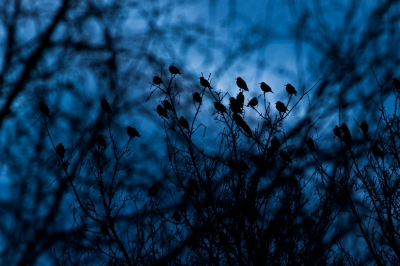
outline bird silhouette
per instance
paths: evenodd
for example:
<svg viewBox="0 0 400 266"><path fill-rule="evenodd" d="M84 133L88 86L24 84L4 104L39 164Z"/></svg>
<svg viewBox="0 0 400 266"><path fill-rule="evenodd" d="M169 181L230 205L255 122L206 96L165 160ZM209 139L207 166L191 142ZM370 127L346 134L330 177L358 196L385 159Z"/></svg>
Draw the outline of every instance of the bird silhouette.
<svg viewBox="0 0 400 266"><path fill-rule="evenodd" d="M243 108L245 98L243 94L243 92L239 92L239 93L236 98L237 101L241 109L242 108Z"/></svg>
<svg viewBox="0 0 400 266"><path fill-rule="evenodd" d="M107 100L106 99L102 99L101 102L101 107L103 111L109 114L111 113L111 107Z"/></svg>
<svg viewBox="0 0 400 266"><path fill-rule="evenodd" d="M367 135L368 129L368 125L366 121L365 120L361 123L360 127L364 134L365 135Z"/></svg>
<svg viewBox="0 0 400 266"><path fill-rule="evenodd" d="M247 107L250 107L248 106L255 108L253 107L257 106L258 102L257 98L255 97L251 99L248 104Z"/></svg>
<svg viewBox="0 0 400 266"><path fill-rule="evenodd" d="M372 147L371 150L374 156L376 157L380 157L382 160L384 157L384 153L378 146L376 142L375 142Z"/></svg>
<svg viewBox="0 0 400 266"><path fill-rule="evenodd" d="M107 145L105 137L103 134L99 134L97 138L97 144L102 147L105 148L107 147Z"/></svg>
<svg viewBox="0 0 400 266"><path fill-rule="evenodd" d="M199 191L199 187L198 184L196 180L191 178L191 179L188 180L187 185L184 189L186 197L187 196L191 196L195 194L193 193Z"/></svg>
<svg viewBox="0 0 400 266"><path fill-rule="evenodd" d="M287 108L282 102L278 101L277 103L276 101L276 109L280 112L286 112L288 109Z"/></svg>
<svg viewBox="0 0 400 266"><path fill-rule="evenodd" d="M234 97L230 97L230 110L231 108L232 112L237 113L242 113L242 110L238 101Z"/></svg>
<svg viewBox="0 0 400 266"><path fill-rule="evenodd" d="M147 194L148 197L153 197L157 194L158 190L158 188L156 184L153 184L150 188L148 192L148 196Z"/></svg>
<svg viewBox="0 0 400 266"><path fill-rule="evenodd" d="M195 102L202 103L202 100L201 95L197 92L196 91L193 95L193 99Z"/></svg>
<svg viewBox="0 0 400 266"><path fill-rule="evenodd" d="M105 225L101 225L100 230L104 237L105 236L110 236L110 233L108 229Z"/></svg>
<svg viewBox="0 0 400 266"><path fill-rule="evenodd" d="M307 145L310 151L313 152L315 151L315 144L312 138L310 136L307 141Z"/></svg>
<svg viewBox="0 0 400 266"><path fill-rule="evenodd" d="M337 136L341 141L342 139L342 134L340 128L336 125L334 129L333 130L334 135Z"/></svg>
<svg viewBox="0 0 400 266"><path fill-rule="evenodd" d="M225 112L226 114L227 110L226 107L222 104L220 102L216 101L217 102L214 102L215 109L220 112L223 113Z"/></svg>
<svg viewBox="0 0 400 266"><path fill-rule="evenodd" d="M137 137L141 137L138 131L134 128L130 126L127 126L126 129L126 131L128 135L130 138L131 139L136 136Z"/></svg>
<svg viewBox="0 0 400 266"><path fill-rule="evenodd" d="M274 93L269 85L268 85L264 82L259 83L261 84L260 86L261 90L265 93L269 92Z"/></svg>
<svg viewBox="0 0 400 266"><path fill-rule="evenodd" d="M172 216L172 217L176 222L180 222L181 220L181 216L179 212L177 211L175 211Z"/></svg>
<svg viewBox="0 0 400 266"><path fill-rule="evenodd" d="M396 89L400 89L400 81L396 78L394 78L393 81L392 85L393 83L393 85Z"/></svg>
<svg viewBox="0 0 400 266"><path fill-rule="evenodd" d="M245 122L241 116L236 113L235 112L232 116L233 120L235 121L238 126L240 126L244 124Z"/></svg>
<svg viewBox="0 0 400 266"><path fill-rule="evenodd" d="M171 104L168 100L164 100L162 103L163 105L166 110L173 110L173 108Z"/></svg>
<svg viewBox="0 0 400 266"><path fill-rule="evenodd" d="M239 88L245 90L245 91L249 91L249 90L245 81L240 77L239 76L236 80L236 83Z"/></svg>
<svg viewBox="0 0 400 266"><path fill-rule="evenodd" d="M200 78L200 82L201 86L206 87L210 89L212 89L212 87L210 85L209 81L204 78L205 77L200 77L199 80Z"/></svg>
<svg viewBox="0 0 400 266"><path fill-rule="evenodd" d="M349 129L345 123L341 123L343 124L340 126L341 131L342 131L344 136L349 136L351 139L351 134Z"/></svg>
<svg viewBox="0 0 400 266"><path fill-rule="evenodd" d="M169 70L171 74L175 75L178 74L182 74L179 69L172 64L172 65L169 66Z"/></svg>
<svg viewBox="0 0 400 266"><path fill-rule="evenodd" d="M156 75L156 76L153 77L153 83L157 85L161 84L163 82L161 78Z"/></svg>
<svg viewBox="0 0 400 266"><path fill-rule="evenodd" d="M287 153L283 150L281 150L279 154L281 159L286 162L290 162L292 161L289 154Z"/></svg>
<svg viewBox="0 0 400 266"><path fill-rule="evenodd" d="M66 151L62 143L59 143L56 147L56 152L58 156L62 159L64 158L65 151Z"/></svg>
<svg viewBox="0 0 400 266"><path fill-rule="evenodd" d="M252 132L251 129L245 121L244 123L243 123L240 125L239 125L243 130L243 131L249 135L250 136L252 136Z"/></svg>
<svg viewBox="0 0 400 266"><path fill-rule="evenodd" d="M182 116L179 118L179 124L184 128L189 130L189 124L187 120Z"/></svg>
<svg viewBox="0 0 400 266"><path fill-rule="evenodd" d="M41 113L48 117L50 117L50 111L47 105L42 101L40 101L39 104L39 109Z"/></svg>
<svg viewBox="0 0 400 266"><path fill-rule="evenodd" d="M167 110L162 106L160 105L158 105L156 110L159 115L163 117L168 119L169 118Z"/></svg>
<svg viewBox="0 0 400 266"><path fill-rule="evenodd" d="M293 94L297 96L297 92L295 88L290 84L286 84L288 85L284 85L286 86L286 90L289 95L293 95Z"/></svg>
<svg viewBox="0 0 400 266"><path fill-rule="evenodd" d="M281 145L280 142L276 136L274 136L271 140L270 146L274 149L277 150L280 146Z"/></svg>

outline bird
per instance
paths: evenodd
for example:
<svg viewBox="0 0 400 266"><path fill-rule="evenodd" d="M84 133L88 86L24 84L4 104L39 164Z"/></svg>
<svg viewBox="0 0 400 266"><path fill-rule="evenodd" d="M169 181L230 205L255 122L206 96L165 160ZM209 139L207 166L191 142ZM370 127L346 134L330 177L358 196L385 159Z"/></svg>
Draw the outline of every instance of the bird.
<svg viewBox="0 0 400 266"><path fill-rule="evenodd" d="M371 150L374 156L377 157L381 157L379 158L383 159L384 155L383 151L379 148L376 142L375 142L372 147Z"/></svg>
<svg viewBox="0 0 400 266"><path fill-rule="evenodd" d="M342 134L340 128L336 125L334 129L333 130L334 135L337 136L341 141L342 139Z"/></svg>
<svg viewBox="0 0 400 266"><path fill-rule="evenodd" d="M179 212L177 211L175 211L172 216L172 217L176 222L180 222L181 220L181 216Z"/></svg>
<svg viewBox="0 0 400 266"><path fill-rule="evenodd" d="M111 107L107 100L106 99L102 99L101 102L101 106L102 110L109 114L111 113Z"/></svg>
<svg viewBox="0 0 400 266"><path fill-rule="evenodd" d="M260 84L261 84L260 86L261 90L265 93L270 92L274 93L271 88L271 87L266 84L265 82L261 82Z"/></svg>
<svg viewBox="0 0 400 266"><path fill-rule="evenodd" d="M286 91L287 91L289 95L293 95L293 93L296 97L297 96L297 92L295 88L290 84L285 85L286 87Z"/></svg>
<svg viewBox="0 0 400 266"><path fill-rule="evenodd" d="M227 111L226 107L218 101L214 102L215 109L220 112L223 113L225 112L226 113Z"/></svg>
<svg viewBox="0 0 400 266"><path fill-rule="evenodd" d="M366 121L365 120L361 123L360 127L364 134L365 135L367 135L368 129L368 125Z"/></svg>
<svg viewBox="0 0 400 266"><path fill-rule="evenodd" d="M42 101L40 101L39 104L39 111L43 114L48 117L50 117L50 111L47 105Z"/></svg>
<svg viewBox="0 0 400 266"><path fill-rule="evenodd" d="M196 91L193 95L193 99L195 102L202 103L202 99L201 95L197 92Z"/></svg>
<svg viewBox="0 0 400 266"><path fill-rule="evenodd" d="M312 138L310 136L307 141L307 145L310 151L313 152L315 151L315 144Z"/></svg>
<svg viewBox="0 0 400 266"><path fill-rule="evenodd" d="M239 93L236 98L237 101L241 109L243 107L244 103L244 98L245 100L243 93L244 92L239 92Z"/></svg>
<svg viewBox="0 0 400 266"><path fill-rule="evenodd" d="M182 116L179 118L179 123L182 127L188 129L189 131L189 124L187 120Z"/></svg>
<svg viewBox="0 0 400 266"><path fill-rule="evenodd" d="M163 82L161 78L156 75L156 76L153 77L153 83L157 85L161 84Z"/></svg>
<svg viewBox="0 0 400 266"><path fill-rule="evenodd" d="M158 105L156 110L159 115L163 117L168 119L169 117L168 118L168 113L166 109L163 106L159 105Z"/></svg>
<svg viewBox="0 0 400 266"><path fill-rule="evenodd" d="M289 162L291 162L292 161L289 154L287 153L283 150L281 150L279 154L281 159L284 161Z"/></svg>
<svg viewBox="0 0 400 266"><path fill-rule="evenodd" d="M285 112L287 111L287 107L281 102L280 101L276 102L276 109L280 112Z"/></svg>
<svg viewBox="0 0 400 266"><path fill-rule="evenodd" d="M172 64L172 65L169 66L169 70L171 74L175 75L178 74L182 74L179 69Z"/></svg>
<svg viewBox="0 0 400 266"><path fill-rule="evenodd" d="M258 102L257 98L255 97L251 99L248 103L247 107L253 107L257 106Z"/></svg>
<svg viewBox="0 0 400 266"><path fill-rule="evenodd" d="M245 122L241 116L236 113L235 112L232 116L233 120L235 121L238 126L240 126L244 124Z"/></svg>
<svg viewBox="0 0 400 266"><path fill-rule="evenodd" d="M351 134L349 129L345 123L341 123L343 124L340 126L340 128L343 133L343 135L351 138Z"/></svg>
<svg viewBox="0 0 400 266"><path fill-rule="evenodd" d="M239 125L243 130L243 131L249 135L250 136L252 136L252 132L251 129L245 121L243 121L243 123Z"/></svg>
<svg viewBox="0 0 400 266"><path fill-rule="evenodd" d="M173 108L171 104L168 100L164 100L162 103L163 105L166 110L173 110Z"/></svg>
<svg viewBox="0 0 400 266"><path fill-rule="evenodd" d="M153 197L157 194L158 190L158 188L156 184L153 184L150 188L148 192L148 196L147 194L148 197Z"/></svg>
<svg viewBox="0 0 400 266"><path fill-rule="evenodd" d="M199 80L200 78L200 82L201 86L206 87L210 89L212 89L212 87L210 85L209 81L204 78L205 77L200 77Z"/></svg>
<svg viewBox="0 0 400 266"><path fill-rule="evenodd" d="M400 89L400 81L396 78L394 78L393 81L393 85L396 89Z"/></svg>
<svg viewBox="0 0 400 266"><path fill-rule="evenodd" d="M279 148L280 144L280 142L276 136L274 136L271 140L271 145L270 145L273 149L277 150Z"/></svg>
<svg viewBox="0 0 400 266"><path fill-rule="evenodd" d="M127 126L126 129L126 131L128 135L130 138L131 139L136 136L139 137L141 137L138 131L134 128L130 126Z"/></svg>
<svg viewBox="0 0 400 266"><path fill-rule="evenodd" d="M59 143L55 149L58 156L62 159L64 158L65 150L65 149L62 143Z"/></svg>
<svg viewBox="0 0 400 266"><path fill-rule="evenodd" d="M105 148L107 147L107 145L105 137L103 134L99 134L97 138L97 144L102 147Z"/></svg>
<svg viewBox="0 0 400 266"><path fill-rule="evenodd" d="M237 99L233 98L235 97L230 97L230 110L231 108L232 112L237 113L242 113L242 110L239 103L238 103Z"/></svg>
<svg viewBox="0 0 400 266"><path fill-rule="evenodd" d="M245 90L245 91L249 91L249 90L245 81L240 77L239 76L236 80L236 83L239 88Z"/></svg>
<svg viewBox="0 0 400 266"><path fill-rule="evenodd" d="M105 236L110 236L110 233L108 229L105 225L101 225L100 230L104 237Z"/></svg>

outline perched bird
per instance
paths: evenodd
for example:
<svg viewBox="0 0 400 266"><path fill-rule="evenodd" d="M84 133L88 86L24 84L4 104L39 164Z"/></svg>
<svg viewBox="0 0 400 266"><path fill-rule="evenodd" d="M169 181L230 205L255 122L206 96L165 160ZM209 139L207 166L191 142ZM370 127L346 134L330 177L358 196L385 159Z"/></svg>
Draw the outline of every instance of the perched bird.
<svg viewBox="0 0 400 266"><path fill-rule="evenodd" d="M126 129L126 131L128 135L131 139L136 136L139 137L140 137L140 135L138 131L134 128L130 126L127 126Z"/></svg>
<svg viewBox="0 0 400 266"><path fill-rule="evenodd" d="M364 134L365 135L367 135L368 129L368 125L366 121L365 120L361 123L360 127Z"/></svg>
<svg viewBox="0 0 400 266"><path fill-rule="evenodd" d="M179 120L179 124L184 128L188 129L189 131L189 124L187 120L182 116L181 116Z"/></svg>
<svg viewBox="0 0 400 266"><path fill-rule="evenodd" d="M343 124L340 126L341 131L342 131L344 136L349 136L351 139L351 134L349 129L345 123L341 123Z"/></svg>
<svg viewBox="0 0 400 266"><path fill-rule="evenodd" d="M167 100L164 100L162 103L163 105L166 110L173 110L171 103Z"/></svg>
<svg viewBox="0 0 400 266"><path fill-rule="evenodd" d="M175 211L172 216L172 217L176 222L180 222L181 220L181 216L179 212L177 211Z"/></svg>
<svg viewBox="0 0 400 266"><path fill-rule="evenodd" d="M48 117L50 117L50 111L47 105L42 101L40 101L39 104L39 109L41 113Z"/></svg>
<svg viewBox="0 0 400 266"><path fill-rule="evenodd" d="M400 81L396 78L394 78L393 81L393 86L398 89L400 89Z"/></svg>
<svg viewBox="0 0 400 266"><path fill-rule="evenodd" d="M278 101L277 103L276 101L276 109L280 112L286 112L288 109L287 108L282 102Z"/></svg>
<svg viewBox="0 0 400 266"><path fill-rule="evenodd" d="M275 152L278 150L273 147L273 146L269 146L271 147L268 147L266 156L267 158L271 158L275 153Z"/></svg>
<svg viewBox="0 0 400 266"><path fill-rule="evenodd" d="M108 229L105 225L101 225L100 230L104 237L105 236L110 236L109 230Z"/></svg>
<svg viewBox="0 0 400 266"><path fill-rule="evenodd" d="M292 161L289 154L287 153L283 150L281 150L279 154L281 159L284 161L289 162L291 162Z"/></svg>
<svg viewBox="0 0 400 266"><path fill-rule="evenodd" d="M157 85L161 84L163 82L161 78L156 75L156 76L153 77L153 83Z"/></svg>
<svg viewBox="0 0 400 266"><path fill-rule="evenodd" d="M225 112L226 114L227 110L226 107L222 104L220 102L216 101L217 102L214 102L215 109L220 112L223 113Z"/></svg>
<svg viewBox="0 0 400 266"><path fill-rule="evenodd" d="M280 142L276 136L274 136L271 140L271 142L270 147L271 147L276 150L278 149L281 144L280 143Z"/></svg>
<svg viewBox="0 0 400 266"><path fill-rule="evenodd" d="M148 192L148 196L147 194L148 197L153 197L157 194L158 190L158 188L156 184L153 184L150 188Z"/></svg>
<svg viewBox="0 0 400 266"><path fill-rule="evenodd" d="M212 87L210 85L209 81L204 78L205 77L200 77L199 80L200 78L200 82L201 86L206 87L210 89L212 89Z"/></svg>
<svg viewBox="0 0 400 266"><path fill-rule="evenodd" d="M105 110L105 112L110 114L111 112L111 107L107 100L106 99L102 99L101 102L101 107L104 112Z"/></svg>
<svg viewBox="0 0 400 266"><path fill-rule="evenodd" d="M259 83L261 84L260 86L262 91L265 93L270 92L274 93L270 87L271 86L269 86L264 82Z"/></svg>
<svg viewBox="0 0 400 266"><path fill-rule="evenodd" d="M315 151L315 144L312 138L310 136L307 141L307 145L310 151L313 152Z"/></svg>
<svg viewBox="0 0 400 266"><path fill-rule="evenodd" d="M169 117L168 118L168 113L166 109L163 106L159 105L158 105L156 110L159 115L163 117L168 119Z"/></svg>
<svg viewBox="0 0 400 266"><path fill-rule="evenodd" d="M337 136L341 141L342 139L342 134L340 128L336 125L333 131L334 135Z"/></svg>
<svg viewBox="0 0 400 266"><path fill-rule="evenodd" d="M55 149L58 156L62 159L64 158L65 151L66 151L62 143L59 143L56 147Z"/></svg>
<svg viewBox="0 0 400 266"><path fill-rule="evenodd" d="M105 148L107 147L107 145L105 137L103 134L99 134L97 138L97 144L102 147Z"/></svg>
<svg viewBox="0 0 400 266"><path fill-rule="evenodd" d="M237 113L242 113L242 110L239 103L238 103L237 99L233 98L235 97L230 97L230 110L231 108L232 112Z"/></svg>
<svg viewBox="0 0 400 266"><path fill-rule="evenodd" d="M289 185L290 185L295 188L298 189L299 186L298 181L295 177L296 176L291 175L293 176L289 176L288 179L288 181Z"/></svg>
<svg viewBox="0 0 400 266"><path fill-rule="evenodd" d="M286 91L287 91L289 95L293 95L293 94L297 96L297 92L295 88L290 84L285 85L286 87Z"/></svg>
<svg viewBox="0 0 400 266"><path fill-rule="evenodd" d="M246 122L242 123L244 124L239 125L243 130L243 131L249 135L250 136L252 136L252 132L250 128Z"/></svg>
<svg viewBox="0 0 400 266"><path fill-rule="evenodd" d="M239 92L239 93L236 98L237 101L240 106L241 109L243 107L245 98L244 97L243 92Z"/></svg>
<svg viewBox="0 0 400 266"><path fill-rule="evenodd" d="M197 181L194 179L189 179L187 185L184 189L185 191L185 195L187 196L191 196L195 194L193 193L199 191L199 187Z"/></svg>
<svg viewBox="0 0 400 266"><path fill-rule="evenodd" d="M236 83L239 88L245 90L245 91L249 91L249 90L245 81L240 77L239 76L236 80Z"/></svg>
<svg viewBox="0 0 400 266"><path fill-rule="evenodd" d="M173 65L170 65L169 68L170 73L174 75L178 74L182 74L178 68Z"/></svg>
<svg viewBox="0 0 400 266"><path fill-rule="evenodd" d="M371 150L374 156L377 157L381 157L379 158L383 159L384 155L383 151L379 148L376 142L375 142L372 147Z"/></svg>
<svg viewBox="0 0 400 266"><path fill-rule="evenodd" d="M202 103L202 100L201 95L197 92L196 91L193 95L193 99L195 102Z"/></svg>
<svg viewBox="0 0 400 266"><path fill-rule="evenodd" d="M232 116L233 120L235 121L238 126L243 125L245 122L241 116L236 113L235 112Z"/></svg>
<svg viewBox="0 0 400 266"><path fill-rule="evenodd" d="M249 102L247 106L247 107L251 106L249 107L253 107L257 106L258 102L257 98L255 97L253 98L252 98Z"/></svg>

